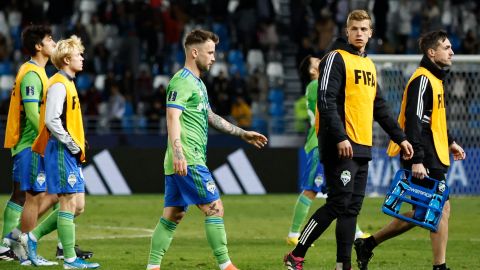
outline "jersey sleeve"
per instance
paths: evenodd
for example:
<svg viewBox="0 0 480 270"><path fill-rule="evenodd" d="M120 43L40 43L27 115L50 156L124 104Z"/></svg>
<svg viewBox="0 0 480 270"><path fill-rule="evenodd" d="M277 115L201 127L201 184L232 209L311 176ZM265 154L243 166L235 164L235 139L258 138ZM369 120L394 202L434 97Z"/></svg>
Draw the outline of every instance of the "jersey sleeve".
<svg viewBox="0 0 480 270"><path fill-rule="evenodd" d="M166 106L169 107L176 108L181 110L185 110L187 106L187 102L192 94L192 89L189 85L187 81L182 79L177 78L172 80L169 84L167 90L166 99Z"/></svg>
<svg viewBox="0 0 480 270"><path fill-rule="evenodd" d="M20 90L25 112L27 118L38 131L39 113L39 103L41 99L42 91L42 83L40 77L35 72L31 71L26 73L22 79L20 86Z"/></svg>
<svg viewBox="0 0 480 270"><path fill-rule="evenodd" d="M31 71L27 73L26 73L22 79L20 87L22 100L24 104L30 102L39 102L41 98L42 88L42 83L40 78L35 72Z"/></svg>

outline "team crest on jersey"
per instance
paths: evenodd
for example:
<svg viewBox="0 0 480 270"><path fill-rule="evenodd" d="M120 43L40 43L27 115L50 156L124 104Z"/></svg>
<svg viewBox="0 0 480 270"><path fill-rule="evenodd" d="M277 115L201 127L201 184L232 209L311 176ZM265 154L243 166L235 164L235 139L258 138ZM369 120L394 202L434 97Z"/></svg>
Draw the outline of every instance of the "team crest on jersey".
<svg viewBox="0 0 480 270"><path fill-rule="evenodd" d="M71 172L68 177L67 181L72 188L73 188L77 181L77 179L74 173L72 172Z"/></svg>
<svg viewBox="0 0 480 270"><path fill-rule="evenodd" d="M340 178L344 185L345 187L349 181L350 183L351 178L351 174L350 171L346 170L344 170L341 174Z"/></svg>
<svg viewBox="0 0 480 270"><path fill-rule="evenodd" d="M322 175L318 175L315 179L314 181L316 186L319 187L323 184L324 180Z"/></svg>
<svg viewBox="0 0 480 270"><path fill-rule="evenodd" d="M26 89L26 95L29 96L33 96L35 92L34 86L27 86Z"/></svg>
<svg viewBox="0 0 480 270"><path fill-rule="evenodd" d="M44 182L45 184L46 176L44 172L39 172L37 176L37 180L36 178L37 183L41 186L43 186Z"/></svg>
<svg viewBox="0 0 480 270"><path fill-rule="evenodd" d="M216 187L216 186L213 180L209 180L206 184L206 187L209 192L213 194L215 193Z"/></svg>
<svg viewBox="0 0 480 270"><path fill-rule="evenodd" d="M168 97L167 100L170 101L175 101L177 96L177 92L175 91L171 91L168 93Z"/></svg>

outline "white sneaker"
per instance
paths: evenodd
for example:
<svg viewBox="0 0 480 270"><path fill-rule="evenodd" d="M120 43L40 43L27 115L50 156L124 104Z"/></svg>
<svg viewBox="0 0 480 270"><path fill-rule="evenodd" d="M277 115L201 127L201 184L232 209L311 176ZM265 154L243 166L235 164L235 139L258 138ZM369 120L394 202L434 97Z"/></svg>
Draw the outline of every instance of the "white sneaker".
<svg viewBox="0 0 480 270"><path fill-rule="evenodd" d="M39 255L37 255L37 266L51 266L58 265L58 262L53 261L49 261L41 256Z"/></svg>
<svg viewBox="0 0 480 270"><path fill-rule="evenodd" d="M16 239L11 238L11 234L8 234L6 238L4 239L4 243L8 245L13 251L20 261L28 259L26 251L21 244L20 241L14 240Z"/></svg>

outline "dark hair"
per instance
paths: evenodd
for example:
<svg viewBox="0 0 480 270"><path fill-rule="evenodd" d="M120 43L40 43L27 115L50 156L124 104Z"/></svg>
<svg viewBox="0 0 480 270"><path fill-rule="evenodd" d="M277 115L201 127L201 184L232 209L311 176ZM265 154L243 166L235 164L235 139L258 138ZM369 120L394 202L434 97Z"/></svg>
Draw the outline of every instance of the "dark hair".
<svg viewBox="0 0 480 270"><path fill-rule="evenodd" d="M186 48L191 45L196 44L200 44L205 42L209 40L212 40L216 45L219 41L219 38L215 33L208 31L200 29L196 29L187 34L186 38L185 39L184 47Z"/></svg>
<svg viewBox="0 0 480 270"><path fill-rule="evenodd" d="M435 49L439 46L441 42L445 41L448 37L448 33L443 30L439 30L435 31L432 31L424 34L420 37L418 41L420 50L422 51L422 53L426 55L428 53L428 49Z"/></svg>
<svg viewBox="0 0 480 270"><path fill-rule="evenodd" d="M303 84L306 85L310 82L311 78L311 76L310 72L312 55L307 55L307 56L303 58L303 59L300 63L299 68L299 72L300 78Z"/></svg>
<svg viewBox="0 0 480 270"><path fill-rule="evenodd" d="M52 31L51 30L48 26L42 25L29 25L23 30L21 35L22 43L23 46L27 53L31 56L35 56L37 52L35 45L40 44L42 44L42 40L47 36L51 36L52 35Z"/></svg>

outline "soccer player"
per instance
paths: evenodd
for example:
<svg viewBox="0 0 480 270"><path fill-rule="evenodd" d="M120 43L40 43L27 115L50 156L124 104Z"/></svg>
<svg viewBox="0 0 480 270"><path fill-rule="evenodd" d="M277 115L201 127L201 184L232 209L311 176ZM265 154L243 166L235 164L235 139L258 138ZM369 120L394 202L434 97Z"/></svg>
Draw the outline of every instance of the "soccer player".
<svg viewBox="0 0 480 270"><path fill-rule="evenodd" d="M336 236L337 250L336 269L351 269L351 252L353 244L357 217L360 211L365 193L366 184L368 173L368 163L371 158L373 120L377 121L382 127L402 148L406 159L411 158L413 150L405 135L391 115L386 102L381 95L377 82L375 64L366 56L365 49L367 43L372 34L372 22L368 13L363 10L353 10L348 16L346 24L346 35L349 43L344 43L342 47L331 52L320 62L320 71L317 107L320 115L319 124L319 148L321 152L321 160L324 166L328 195L326 203L314 213L300 235L299 241L294 250L284 257L284 262L288 269L295 270L303 270L304 258L308 249L311 245L329 226L332 221L336 219Z"/></svg>
<svg viewBox="0 0 480 270"><path fill-rule="evenodd" d="M58 234L64 250L64 269L81 269L85 268L94 269L99 267L98 263L87 262L76 256L75 247L75 230L74 217L84 212L85 199L84 195L85 185L81 167L81 163L85 162L85 139L79 98L73 80L77 72L83 71L83 54L84 48L79 38L73 35L69 38L58 42L55 50L51 57L52 62L59 71L48 80L45 106L41 106L40 125L39 123L40 133L31 148L44 156L47 179L47 188L49 193L58 195L60 206L57 216L57 226ZM37 243L30 233L21 237L22 241L26 241L28 247L27 252L29 258L35 266L38 261L36 254Z"/></svg>
<svg viewBox="0 0 480 270"><path fill-rule="evenodd" d="M301 187L302 191L297 200L294 209L293 218L287 238L287 244L292 245L297 245L301 227L308 213L313 200L314 200L319 192L326 194L326 186L323 173L323 167L320 162L318 147L317 131L315 127L318 80L319 74L319 66L321 59L308 55L301 62L299 67L300 75L302 82L308 83L305 94L307 101L307 111L310 121L310 126L308 132L306 143L304 149L307 155L307 162L305 170L301 180ZM370 235L362 233L358 225L356 227L355 238L362 237L367 237ZM335 42L332 48L335 48Z"/></svg>
<svg viewBox="0 0 480 270"><path fill-rule="evenodd" d="M450 164L449 151L453 154L454 160L463 160L467 157L464 151L447 132L446 112L444 94L443 80L446 76L447 70L452 64L453 50L446 32L440 30L423 34L419 40L419 46L423 54L420 65L411 77L404 91L400 114L398 118L398 122L405 132L409 141L412 142L415 154L411 160L402 160L402 167L412 171L412 180L422 186L422 179L426 176L442 181L446 181L446 174ZM357 255L357 262L360 269L368 269L368 263L373 255L372 250L381 243L405 232L414 227L413 224L395 218L392 222L384 227L369 238L356 240L354 244ZM447 199L444 206L441 220L438 226L438 231L430 233L431 244L433 253L433 270L446 270L446 250L448 238L448 223L450 212L450 204ZM406 217L423 219L427 209L419 207L403 214ZM396 156L401 150L391 141L387 151L390 156Z"/></svg>
<svg viewBox="0 0 480 270"><path fill-rule="evenodd" d="M228 122L213 112L210 108L206 86L200 78L201 72L208 71L215 61L215 46L219 41L218 36L211 32L198 29L187 34L184 44L186 58L184 67L173 76L167 88L167 118L168 144L164 162L165 176L165 200L163 214L158 223L152 236L151 247L147 269L152 270L159 270L162 260L170 245L176 228L186 213L188 205L196 205L205 215L205 230L208 242L221 270L236 270L229 257L227 246L227 241L223 218L224 209L218 190L210 172L206 166L206 150L209 125L222 132L239 137L258 148L263 147L267 142L267 138L259 133L251 131L246 131Z"/></svg>
<svg viewBox="0 0 480 270"><path fill-rule="evenodd" d="M21 232L30 231L35 227L39 216L58 200L56 195L46 194L46 180L43 159L36 153L32 152L31 147L38 133L40 103L43 97L48 78L45 71L45 66L54 50L56 44L52 37L51 28L41 25L32 25L25 28L22 34L22 45L32 58L21 66L17 74L12 92L8 115L4 146L10 148L14 161L13 171L14 189L10 200L7 204L4 214L4 223L2 236L6 245L0 247L0 258L9 260L14 258L12 252L7 245L15 249L22 264L27 263L18 243ZM44 266L53 264L40 257L39 262ZM25 203L22 211L23 200L26 196ZM21 215L21 221L19 226L19 219Z"/></svg>

